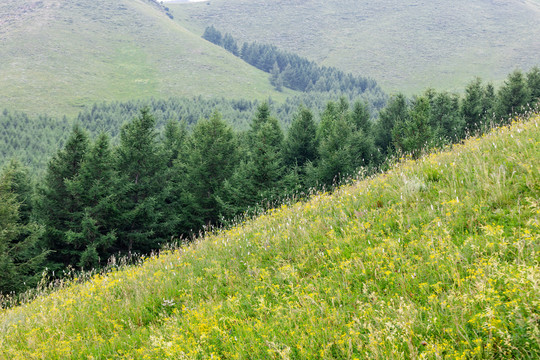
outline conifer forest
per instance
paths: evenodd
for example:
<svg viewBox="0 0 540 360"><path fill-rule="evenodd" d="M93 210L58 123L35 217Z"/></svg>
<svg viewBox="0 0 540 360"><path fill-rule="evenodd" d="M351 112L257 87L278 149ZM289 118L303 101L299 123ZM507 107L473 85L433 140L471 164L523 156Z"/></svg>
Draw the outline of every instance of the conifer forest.
<svg viewBox="0 0 540 360"><path fill-rule="evenodd" d="M539 359L540 353L540 6L539 0L471 1L239 0L5 0L0 3L0 359Z"/></svg>

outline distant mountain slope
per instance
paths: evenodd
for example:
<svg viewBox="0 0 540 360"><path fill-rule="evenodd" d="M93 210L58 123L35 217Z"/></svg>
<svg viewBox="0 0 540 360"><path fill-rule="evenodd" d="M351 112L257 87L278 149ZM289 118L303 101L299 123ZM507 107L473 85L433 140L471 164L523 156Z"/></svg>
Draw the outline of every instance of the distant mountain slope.
<svg viewBox="0 0 540 360"><path fill-rule="evenodd" d="M96 102L151 97L165 97L187 95L263 98L270 96L279 99L286 95L274 91L268 80L268 75L251 67L223 50L201 39L170 19L155 2L147 0L83 0L71 1L49 0L4 0L0 5L0 106L31 113L76 114L80 106Z"/></svg>
<svg viewBox="0 0 540 360"><path fill-rule="evenodd" d="M81 281L77 279L49 295L12 309L0 309L0 357L8 359L416 359L539 359L538 329L540 268L537 260L540 243L540 157L538 115L457 146L453 150L398 164L390 172L339 189L333 195L321 194L304 203L286 206L227 231L221 231L182 248L141 260L139 266L124 267Z"/></svg>
<svg viewBox="0 0 540 360"><path fill-rule="evenodd" d="M540 0L458 0L454 1L398 0L359 1L355 0L275 0L271 1L235 0L213 0L208 2L189 4L168 4L178 20L201 34L205 26L211 25L243 41L256 41L270 43L307 57L323 65L335 66L343 70L373 77L387 91L401 91L415 93L429 86L449 90L460 89L476 75L490 81L500 81L515 68L527 69L539 63L540 49Z"/></svg>

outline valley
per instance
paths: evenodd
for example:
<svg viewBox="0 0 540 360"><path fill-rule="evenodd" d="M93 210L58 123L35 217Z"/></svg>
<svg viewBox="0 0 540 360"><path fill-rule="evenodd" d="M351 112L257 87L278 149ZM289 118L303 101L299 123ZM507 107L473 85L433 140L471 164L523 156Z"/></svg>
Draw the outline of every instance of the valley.
<svg viewBox="0 0 540 360"><path fill-rule="evenodd" d="M394 0L372 1L277 0L262 5L260 1L242 0L214 0L197 4L170 4L175 19L196 33L202 33L205 27L212 25L224 32L228 32L241 41L255 41L277 45L286 50L293 51L322 65L333 66L355 74L368 74L379 82L387 93L405 92L409 96L430 86L438 90L463 91L464 85L477 76L500 85L506 74L517 68L528 69L537 64L540 52L540 3L536 1L507 0L503 1L480 0L472 2L465 0L448 2L442 1Z"/></svg>

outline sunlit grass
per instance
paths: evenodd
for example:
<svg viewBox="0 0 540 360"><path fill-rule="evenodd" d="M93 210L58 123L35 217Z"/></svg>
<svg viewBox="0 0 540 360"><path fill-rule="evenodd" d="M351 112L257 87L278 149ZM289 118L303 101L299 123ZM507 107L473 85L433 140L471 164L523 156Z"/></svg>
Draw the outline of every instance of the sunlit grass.
<svg viewBox="0 0 540 360"><path fill-rule="evenodd" d="M64 285L54 292L18 307L0 311L0 359L89 359L93 358L160 359L204 358L251 359L356 359L446 358L457 359L503 358L538 358L540 354L540 273L539 268L540 228L540 147L539 116L532 117L416 161L404 160L385 173L340 188L333 194L318 194L307 202L284 206L233 228L199 239L191 244L142 260L139 266L115 268L105 275L94 275L89 281Z"/></svg>
<svg viewBox="0 0 540 360"><path fill-rule="evenodd" d="M2 65L0 69L0 109L6 108L35 115L45 113L59 117L66 115L71 118L77 115L83 107L96 103L140 99L201 96L205 98L220 97L231 99L246 98L264 100L270 97L279 102L296 93L289 90L278 93L270 83L267 74L252 67L220 48L200 38L169 18L148 0L124 0L106 1L80 0L76 2L39 2L27 0L5 0L0 3L2 19L0 30Z"/></svg>

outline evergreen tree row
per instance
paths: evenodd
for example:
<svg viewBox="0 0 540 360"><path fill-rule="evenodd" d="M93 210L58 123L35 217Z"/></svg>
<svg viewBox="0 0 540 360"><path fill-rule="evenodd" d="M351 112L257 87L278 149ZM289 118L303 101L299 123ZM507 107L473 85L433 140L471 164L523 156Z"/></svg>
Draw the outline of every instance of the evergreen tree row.
<svg viewBox="0 0 540 360"><path fill-rule="evenodd" d="M169 120L185 122L189 130L200 118L209 118L216 109L236 132L248 129L252 118L261 102L257 100L232 100L221 98L206 99L202 97L189 98L149 99L95 104L82 110L74 121L85 128L93 138L104 132L110 135L113 145L118 143L121 126L135 117L141 108L148 107L155 118L158 131L162 131ZM73 122L65 117L56 119L45 116L30 117L23 113L6 110L0 112L0 168L12 158L17 158L32 171L32 175L42 175L49 159L66 141ZM297 95L286 99L283 103L276 103L270 99L267 101L280 121L280 125L287 129L290 124L297 108L303 104L318 114L323 110L328 101L337 101L340 95L327 93L312 93ZM370 104L371 115L375 116L378 110L384 107L387 98L375 96L371 93L364 93L361 98Z"/></svg>
<svg viewBox="0 0 540 360"><path fill-rule="evenodd" d="M202 38L222 47L251 65L270 74L270 81L279 92L284 87L303 92L333 92L347 95L351 97L356 97L365 92L382 93L375 80L343 72L333 67L320 67L314 62L292 53L280 50L273 45L254 43L244 43L240 49L235 39L228 32L224 35L213 26L205 28Z"/></svg>
<svg viewBox="0 0 540 360"><path fill-rule="evenodd" d="M0 168L8 164L11 158L16 158L35 173L41 174L47 163L50 157L58 148L62 146L71 128L70 122L67 118L57 119L51 118L47 116L41 116L31 117L23 113L10 111L4 109L0 114Z"/></svg>
<svg viewBox="0 0 540 360"><path fill-rule="evenodd" d="M432 90L428 90L423 94L410 100L399 94L390 99L388 105L379 114L376 133L376 144L384 156L395 154L410 154L414 157L418 157L424 149L436 147L456 142L468 136L477 134L503 122L515 115L523 113L538 106L538 101L540 97L540 71L539 67L534 67L525 76L521 71L517 70L508 75L507 80L497 93L491 84L483 84L479 77L468 85L462 98L457 95L444 92L438 93Z"/></svg>
<svg viewBox="0 0 540 360"><path fill-rule="evenodd" d="M44 176L33 186L27 169L15 161L10 162L0 174L0 293L19 291L36 284L44 267L56 271L70 267L89 269L103 266L111 255L146 254L175 239L188 238L206 228L225 224L246 212L274 205L288 197L302 198L314 188L327 188L355 176L360 171L369 173L385 167L388 158L407 154L418 158L426 149L461 141L466 136L484 131L525 110L540 98L540 70L534 67L529 73L513 72L499 91L477 79L468 85L463 97L431 90L410 99L400 94L392 98L376 120L372 120L370 105L363 101L350 102L345 98L328 102L319 115L306 106L297 107L286 134L268 103L259 103L246 131L234 131L217 110L188 129L186 122L169 121L158 131L156 119L147 107L120 129L117 144L112 144L109 134L103 133L93 139L79 126L74 127L65 143L50 160Z"/></svg>

